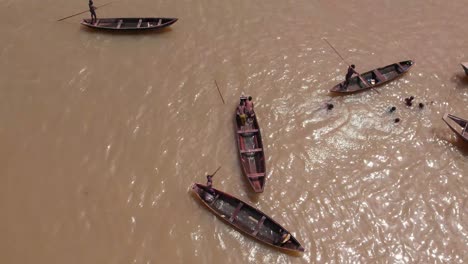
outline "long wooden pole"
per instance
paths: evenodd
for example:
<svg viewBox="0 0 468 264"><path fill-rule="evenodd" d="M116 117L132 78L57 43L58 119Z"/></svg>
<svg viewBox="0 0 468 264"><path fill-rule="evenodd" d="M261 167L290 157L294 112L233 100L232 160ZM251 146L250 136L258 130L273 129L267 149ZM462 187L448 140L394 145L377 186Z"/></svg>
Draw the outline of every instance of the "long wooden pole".
<svg viewBox="0 0 468 264"><path fill-rule="evenodd" d="M221 167L220 165L217 170L212 174L211 175L212 177L218 172Z"/></svg>
<svg viewBox="0 0 468 264"><path fill-rule="evenodd" d="M221 93L218 85L216 80L214 80L216 86L220 96L223 102L224 105L225 103L225 102Z"/></svg>
<svg viewBox="0 0 468 264"><path fill-rule="evenodd" d="M340 54L328 41L326 38L323 38L323 39L334 51L348 66L349 68L350 66L350 65ZM371 87L374 91L380 94L380 92L373 87ZM363 79L361 75L357 72L356 73L358 74L359 78Z"/></svg>
<svg viewBox="0 0 468 264"><path fill-rule="evenodd" d="M62 21L69 18L85 13L90 11L88 10L86 10L66 17L56 20L58 21ZM104 6L108 5L114 2L115 2L117 1L114 1L107 3L96 7L96 9L97 9Z"/></svg>

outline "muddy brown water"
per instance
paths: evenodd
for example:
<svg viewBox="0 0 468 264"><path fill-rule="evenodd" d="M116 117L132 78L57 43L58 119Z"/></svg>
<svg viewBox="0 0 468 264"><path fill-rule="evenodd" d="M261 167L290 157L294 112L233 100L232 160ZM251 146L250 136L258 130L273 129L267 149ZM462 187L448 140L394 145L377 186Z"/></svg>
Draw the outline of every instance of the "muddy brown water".
<svg viewBox="0 0 468 264"><path fill-rule="evenodd" d="M119 34L91 31L80 26L79 22L86 14L60 22L55 20L88 8L86 1L62 1L0 0L0 173L2 181L0 189L0 263L383 263L468 263L468 150L441 120L445 111L468 119L468 82L459 63L468 60L465 0L439 1L367 0L261 1L119 1L97 10L99 17L167 16L180 18L169 30L147 34ZM301 257L284 254L244 236L214 217L189 192L192 182L205 182L205 175L219 167L223 166L214 178L215 186L256 206L290 230L307 250ZM241 94L253 95L264 141L268 176L264 194L255 195L241 174L233 129L233 110ZM360 72L411 58L417 63L405 76L374 91L347 96L331 96L327 91L345 77L346 65L323 40L327 38L347 61L356 65ZM415 103L425 102L425 109L404 106L403 98L415 95ZM213 80L218 83L226 104L221 101ZM326 102L333 103L333 110L326 111ZM386 112L392 105L397 107L394 113Z"/></svg>

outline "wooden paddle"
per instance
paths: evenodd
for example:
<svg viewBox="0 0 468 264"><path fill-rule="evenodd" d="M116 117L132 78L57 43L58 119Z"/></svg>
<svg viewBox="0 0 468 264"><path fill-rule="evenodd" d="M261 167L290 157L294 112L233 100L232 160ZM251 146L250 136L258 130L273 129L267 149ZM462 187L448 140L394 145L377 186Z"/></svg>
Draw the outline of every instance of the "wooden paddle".
<svg viewBox="0 0 468 264"><path fill-rule="evenodd" d="M58 21L62 21L69 18L79 15L84 13L89 12L89 9L69 16L56 20ZM97 10L99 8L110 4L115 2L117 1L113 1L108 3L107 3L96 7Z"/></svg>
<svg viewBox="0 0 468 264"><path fill-rule="evenodd" d="M344 62L349 66L347 67L351 67L350 65L340 54L327 40L328 39L324 38L323 39L334 51L343 61ZM367 83L366 79L365 81L364 78L356 71L355 71L358 76L361 80L366 82ZM379 94L381 93L373 87L371 87L371 89L378 93Z"/></svg>

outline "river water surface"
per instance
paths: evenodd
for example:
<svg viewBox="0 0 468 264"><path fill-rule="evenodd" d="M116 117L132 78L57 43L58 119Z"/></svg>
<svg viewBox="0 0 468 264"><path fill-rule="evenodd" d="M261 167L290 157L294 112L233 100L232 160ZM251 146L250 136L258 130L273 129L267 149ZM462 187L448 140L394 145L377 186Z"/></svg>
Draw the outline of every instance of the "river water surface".
<svg viewBox="0 0 468 264"><path fill-rule="evenodd" d="M468 118L468 81L458 63L468 60L468 35L466 31L466 0L437 1L417 0L340 1L336 0L180 1L121 0L97 10L98 17L168 16L180 18L169 30L146 34L116 34L87 30L78 24L87 13L57 23L59 18L87 9L87 1L64 1L0 0L0 178L0 263L7 263L418 263L468 263L468 147L458 140L441 119L445 112ZM302 256L291 256L259 243L237 232L215 217L189 193L192 182L205 182L205 175L219 166L223 166L214 178L215 187L239 197L268 214L291 231L307 250ZM264 194L255 195L241 173L234 136L233 112L241 94L253 95L264 140L268 177ZM327 39L348 62L356 64L360 72L412 58L417 64L405 76L374 91L346 96L331 96L327 91L343 79L347 66L322 38ZM404 106L403 99L411 95L426 105L424 109ZM324 108L327 101L335 106L330 112ZM214 80L218 83L225 102L219 96ZM392 106L398 107L395 113L386 112ZM95 1L96 6L106 3Z"/></svg>

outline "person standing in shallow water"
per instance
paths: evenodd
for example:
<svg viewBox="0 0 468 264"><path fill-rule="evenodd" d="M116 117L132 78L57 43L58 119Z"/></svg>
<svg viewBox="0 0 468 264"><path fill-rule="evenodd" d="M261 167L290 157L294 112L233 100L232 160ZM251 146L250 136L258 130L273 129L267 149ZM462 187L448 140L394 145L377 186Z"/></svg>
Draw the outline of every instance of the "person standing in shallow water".
<svg viewBox="0 0 468 264"><path fill-rule="evenodd" d="M89 10L91 14L91 20L93 24L97 19L96 13L95 11L96 7L94 5L92 0L89 0L88 6L89 4Z"/></svg>
<svg viewBox="0 0 468 264"><path fill-rule="evenodd" d="M350 80L353 74L357 74L359 73L354 70L355 69L355 65L353 63L352 65L348 67L348 69L347 73L345 77L345 81L342 86L342 89L346 89L348 87L349 83Z"/></svg>

